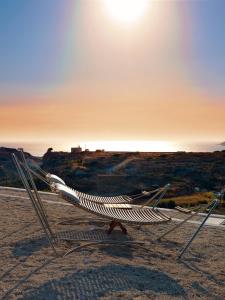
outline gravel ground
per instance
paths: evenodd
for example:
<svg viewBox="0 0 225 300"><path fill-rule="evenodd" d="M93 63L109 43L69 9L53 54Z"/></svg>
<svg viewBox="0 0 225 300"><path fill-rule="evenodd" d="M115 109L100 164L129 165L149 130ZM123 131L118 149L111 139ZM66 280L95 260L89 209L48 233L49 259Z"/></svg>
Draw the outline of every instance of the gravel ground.
<svg viewBox="0 0 225 300"><path fill-rule="evenodd" d="M155 238L175 223L153 226L126 226L128 230L128 236L123 235L119 229L114 231L110 238L117 240L136 240L145 242L145 246L100 245L83 248L63 258L62 255L72 246L67 242L60 242L56 246L59 256L55 257L45 237L26 194L22 191L15 191L0 189L0 196L0 299L58 299L141 299L225 299L225 259L224 255L225 245L225 228L208 226L204 227L186 255L181 261L177 260L177 256L185 242L196 228L196 224L188 224L174 232L161 242L154 242ZM95 216L89 214L72 206L43 202L52 227L55 233L66 232L75 237L94 239L99 238L106 238L107 220L105 223L95 220ZM41 194L42 199L50 201L60 201L57 196ZM69 225L60 225L64 220ZM82 223L83 218L88 222ZM181 213L177 217L182 219ZM74 246L80 245L77 241Z"/></svg>

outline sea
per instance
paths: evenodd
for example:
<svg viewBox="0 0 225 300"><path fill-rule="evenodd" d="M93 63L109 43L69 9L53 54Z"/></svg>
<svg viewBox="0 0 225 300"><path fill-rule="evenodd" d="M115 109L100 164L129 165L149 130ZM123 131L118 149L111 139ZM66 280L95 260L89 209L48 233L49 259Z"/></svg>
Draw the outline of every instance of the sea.
<svg viewBox="0 0 225 300"><path fill-rule="evenodd" d="M174 142L168 143L169 147L161 147L160 142L157 148L157 144L152 147L152 143L147 141L143 147L143 140L140 144L141 146L139 147L138 141L135 141L136 148L119 147L111 149L110 150L110 146L103 149L106 151L121 151L127 152L131 151L131 152L135 151L144 152L175 152L179 151L194 152L209 152L220 151L225 150L225 146L222 146L221 143L204 142L198 143L178 143ZM53 148L53 151L62 151L71 152L71 147L75 147L78 145L77 143L69 145L61 144L54 144L40 143L6 142L0 142L0 147L15 148L23 148L27 152L35 156L41 157L45 154L48 148ZM88 147L91 152L97 149L102 149L102 147L98 147L97 142L96 144L92 142L92 146ZM86 144L81 142L81 146L83 150L86 148ZM113 140L112 143L113 146Z"/></svg>

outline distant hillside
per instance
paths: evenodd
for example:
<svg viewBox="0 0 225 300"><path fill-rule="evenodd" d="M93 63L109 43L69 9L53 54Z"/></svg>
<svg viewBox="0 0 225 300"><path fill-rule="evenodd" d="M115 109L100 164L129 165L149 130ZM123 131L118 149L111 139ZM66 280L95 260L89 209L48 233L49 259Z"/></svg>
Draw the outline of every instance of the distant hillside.
<svg viewBox="0 0 225 300"><path fill-rule="evenodd" d="M16 153L19 158L19 153L16 149L3 147L0 147L0 185L3 186L8 186L21 187L22 185L17 173L17 172L12 160L12 153ZM37 158L26 152L25 151L25 155L28 160L32 160L36 163L41 163L40 159Z"/></svg>
<svg viewBox="0 0 225 300"><path fill-rule="evenodd" d="M141 153L137 152L133 153L113 152L84 152L78 153L54 152L50 150L40 159L34 157L27 153L26 156L40 165L46 171L56 174L64 179L68 185L85 192L111 195L120 194L131 194L154 187L161 186L167 183L171 183L172 187L168 196L174 197L193 194L197 188L201 191L220 190L225 183L225 151L217 151L213 153L188 153L184 152L168 153ZM4 148L0 148L0 185L11 186L22 186L11 160L11 153L17 151L14 149ZM43 189L48 189L44 183L37 181L38 188Z"/></svg>
<svg viewBox="0 0 225 300"><path fill-rule="evenodd" d="M76 153L54 152L47 153L43 158L42 165L44 169L57 174L63 178L67 183L77 189L91 193L109 194L132 193L155 186L161 186L169 182L172 184L171 196L175 196L192 194L197 186L201 191L218 190L225 184L225 151L217 151L213 153L187 153L183 152L169 153L122 153L102 152Z"/></svg>

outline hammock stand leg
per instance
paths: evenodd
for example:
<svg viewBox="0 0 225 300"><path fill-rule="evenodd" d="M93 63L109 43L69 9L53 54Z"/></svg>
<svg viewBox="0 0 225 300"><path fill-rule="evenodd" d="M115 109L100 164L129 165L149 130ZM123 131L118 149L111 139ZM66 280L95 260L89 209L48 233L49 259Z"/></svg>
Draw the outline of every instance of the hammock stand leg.
<svg viewBox="0 0 225 300"><path fill-rule="evenodd" d="M219 201L218 199L215 199L213 204L207 215L206 215L204 219L195 232L192 236L191 238L180 253L178 257L178 259L182 259L181 258L186 251L189 247L201 229L207 220L210 216L213 211L216 207L218 205Z"/></svg>
<svg viewBox="0 0 225 300"><path fill-rule="evenodd" d="M19 175L22 182L27 192L32 204L36 214L39 220L41 226L46 236L49 243L50 244L55 255L58 256L58 254L55 248L53 238L55 237L54 236L47 221L44 210L43 209L39 202L40 201L42 201L38 198L35 198L36 195L32 193L31 188L25 175L17 158L15 154L12 154L12 157Z"/></svg>
<svg viewBox="0 0 225 300"><path fill-rule="evenodd" d="M199 210L190 215L182 221L174 226L170 229L161 235L156 238L156 241L159 241L160 240L173 231L177 229L183 225L185 223L191 219L199 213Z"/></svg>

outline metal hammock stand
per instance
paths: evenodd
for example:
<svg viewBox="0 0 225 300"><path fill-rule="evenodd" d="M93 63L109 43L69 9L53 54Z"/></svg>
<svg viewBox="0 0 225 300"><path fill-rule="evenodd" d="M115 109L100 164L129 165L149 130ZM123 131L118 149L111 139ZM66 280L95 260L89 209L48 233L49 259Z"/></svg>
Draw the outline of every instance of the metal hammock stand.
<svg viewBox="0 0 225 300"><path fill-rule="evenodd" d="M108 204L91 201L79 195L72 189L62 184L58 183L52 185L52 188L66 201L81 209L105 219L111 220L110 227L108 233L112 231L115 226L119 226L125 234L126 230L122 223L125 223L141 225L155 225L170 222L172 219L163 213L155 207L151 207L129 204L129 207L107 207ZM61 240L81 242L83 245L73 248L66 252L66 255L74 251L90 245L107 244L130 245L142 245L146 242L141 241L125 240L113 240L108 238L108 236L102 240L89 240L81 238L75 238L57 233L53 232L48 221L47 215L40 196L37 189L23 152L21 150L21 155L23 164L23 168L15 154L12 154L13 159L18 172L21 179L30 199L41 226L55 254L58 255L56 248L56 244ZM219 200L215 199L209 212L193 236L179 255L179 259L184 254L212 212ZM175 226L157 239L159 240L188 221L191 216Z"/></svg>

